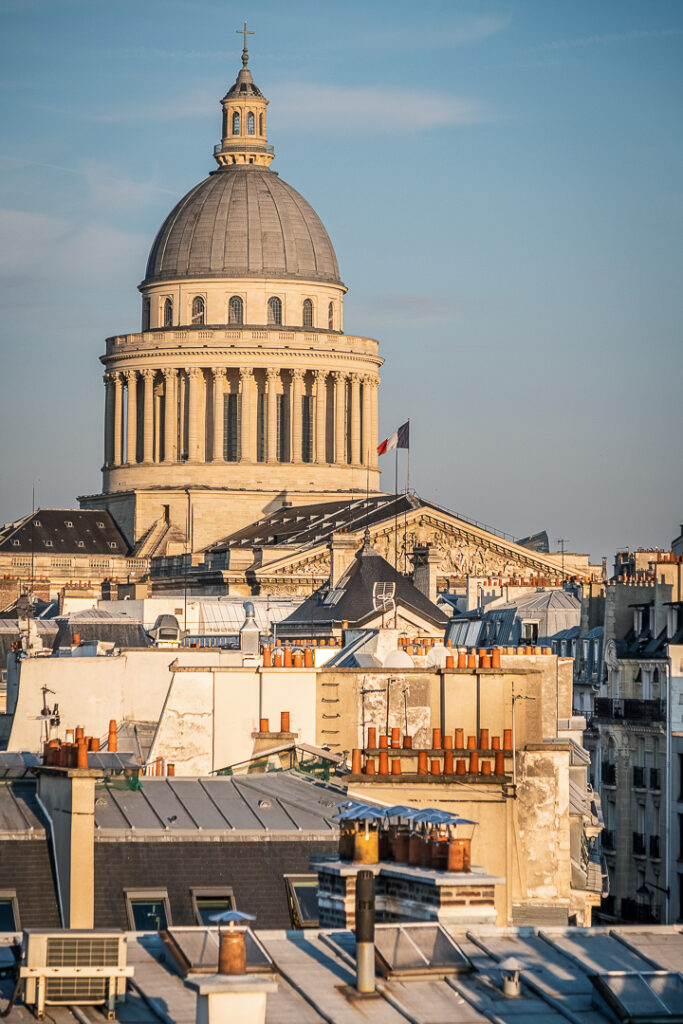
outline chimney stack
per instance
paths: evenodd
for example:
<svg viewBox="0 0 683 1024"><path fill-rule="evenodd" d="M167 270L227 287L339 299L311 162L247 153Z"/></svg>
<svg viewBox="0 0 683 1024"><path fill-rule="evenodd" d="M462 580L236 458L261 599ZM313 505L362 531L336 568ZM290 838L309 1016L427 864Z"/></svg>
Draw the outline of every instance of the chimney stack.
<svg viewBox="0 0 683 1024"><path fill-rule="evenodd" d="M371 870L360 870L356 877L355 928L356 938L356 959L357 971L356 988L359 993L366 994L375 992L375 953L374 940L375 918L375 877Z"/></svg>

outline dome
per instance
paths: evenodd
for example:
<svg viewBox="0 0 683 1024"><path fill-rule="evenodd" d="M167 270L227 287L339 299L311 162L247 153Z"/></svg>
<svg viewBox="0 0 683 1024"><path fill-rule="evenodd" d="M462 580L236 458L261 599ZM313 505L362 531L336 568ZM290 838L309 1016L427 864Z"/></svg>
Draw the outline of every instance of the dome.
<svg viewBox="0 0 683 1024"><path fill-rule="evenodd" d="M223 167L209 175L181 200L165 220L151 248L144 285L182 278L210 278L267 277L302 279L341 284L335 251L320 218L302 196L270 169L258 165L244 164Z"/></svg>

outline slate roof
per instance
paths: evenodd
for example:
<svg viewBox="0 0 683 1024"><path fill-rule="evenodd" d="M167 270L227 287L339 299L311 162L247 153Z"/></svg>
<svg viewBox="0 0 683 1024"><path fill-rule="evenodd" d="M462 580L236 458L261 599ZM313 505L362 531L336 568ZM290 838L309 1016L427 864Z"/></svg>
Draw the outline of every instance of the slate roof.
<svg viewBox="0 0 683 1024"><path fill-rule="evenodd" d="M128 555L128 545L108 512L103 510L59 509L40 508L14 522L0 527L0 551L15 554L29 554L33 551L38 554L67 555Z"/></svg>
<svg viewBox="0 0 683 1024"><path fill-rule="evenodd" d="M78 633L81 642L113 642L117 647L136 648L144 648L150 646L151 642L142 624L126 616L102 611L98 609L86 609L57 619L58 631L54 644L54 651L61 647L69 646L73 643L74 637Z"/></svg>
<svg viewBox="0 0 683 1024"><path fill-rule="evenodd" d="M253 935L271 963L267 965L277 983L277 991L267 996L265 1024L320 1024L331 1021L340 1024L405 1024L406 1019L416 1024L482 1024L488 1021L509 1024L532 1021L536 1024L604 1024L619 1019L632 1024L652 1024L653 1020L679 1020L680 971L683 966L683 936L680 925L596 928L514 927L499 929L474 925L448 931L475 970L448 977L435 966L411 977L377 978L377 996L371 1000L348 998L355 981L355 941L352 931L311 929L304 931L267 930L258 922ZM129 1024L150 1024L161 1019L179 1024L195 1024L197 995L187 985L161 936L155 933L128 933L128 963L134 967L134 985L144 998L133 991L117 1009L117 1017ZM520 962L521 996L507 999L501 991L501 963L510 956ZM194 948L215 950L216 929L199 928L176 935L186 945L195 934ZM62 1024L72 1024L75 1020L67 1007L49 1008ZM10 978L0 981L0 1009L6 1005L13 984ZM79 1007L79 1020L97 1021L99 1014L95 1008ZM21 1004L14 1011L17 1020L31 1019ZM606 1006L604 991L614 995L616 1012ZM652 997L648 978L662 998ZM0 943L8 946L12 937L3 934ZM656 970L676 973L653 976Z"/></svg>
<svg viewBox="0 0 683 1024"><path fill-rule="evenodd" d="M408 609L425 619L437 629L445 629L448 619L408 578L399 573L367 543L356 554L353 561L334 589L333 595L327 583L307 599L286 619L277 626L277 636L284 638L309 632L330 631L347 620L350 628L359 628L379 614L373 600L374 583L395 584L395 606Z"/></svg>
<svg viewBox="0 0 683 1024"><path fill-rule="evenodd" d="M216 552L233 547L316 544L328 540L334 532L342 530L349 532L361 531L366 527L397 518L414 509L425 508L448 514L514 543L512 536L461 514L454 512L410 492L406 494L372 496L290 507L282 507L257 521L235 532L207 549Z"/></svg>
<svg viewBox="0 0 683 1024"><path fill-rule="evenodd" d="M279 178L277 173L262 165L228 165L213 172L184 196L167 217L157 235L150 251L144 284L187 278L231 278L258 277L302 279L340 284L339 268L331 241L318 215L297 191Z"/></svg>
<svg viewBox="0 0 683 1024"><path fill-rule="evenodd" d="M94 823L99 834L135 832L138 836L143 832L169 837L181 834L184 838L205 839L212 833L286 833L319 832L327 838L335 837L338 826L332 819L338 803L346 798L346 788L313 780L295 771L200 778L165 778L143 777L136 791L124 783L108 782L97 785Z"/></svg>

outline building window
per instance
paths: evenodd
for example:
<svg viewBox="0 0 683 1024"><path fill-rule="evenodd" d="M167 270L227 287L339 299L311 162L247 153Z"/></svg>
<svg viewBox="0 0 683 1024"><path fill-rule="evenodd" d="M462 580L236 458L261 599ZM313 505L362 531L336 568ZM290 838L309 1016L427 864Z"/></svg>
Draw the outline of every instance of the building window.
<svg viewBox="0 0 683 1024"><path fill-rule="evenodd" d="M225 138L228 133L228 114L227 109L224 108L222 114L222 137Z"/></svg>
<svg viewBox="0 0 683 1024"><path fill-rule="evenodd" d="M282 462L287 462L287 396L284 394L277 394L277 461Z"/></svg>
<svg viewBox="0 0 683 1024"><path fill-rule="evenodd" d="M205 321L205 299L201 296L197 296L193 299L192 306L192 324L204 325Z"/></svg>
<svg viewBox="0 0 683 1024"><path fill-rule="evenodd" d="M308 395L304 395L301 400L302 404L302 461L310 464L313 460L313 415L312 411L313 401L312 396Z"/></svg>
<svg viewBox="0 0 683 1024"><path fill-rule="evenodd" d="M263 114L259 114L259 135L263 135Z"/></svg>
<svg viewBox="0 0 683 1024"><path fill-rule="evenodd" d="M151 303L149 298L143 298L142 315L142 330L146 331L150 329L150 319Z"/></svg>
<svg viewBox="0 0 683 1024"><path fill-rule="evenodd" d="M247 134L251 136L255 135L255 116L253 112L249 112L247 116Z"/></svg>
<svg viewBox="0 0 683 1024"><path fill-rule="evenodd" d="M257 462L265 462L267 454L266 450L267 444L267 424L266 420L267 396L263 391L259 391L257 395Z"/></svg>
<svg viewBox="0 0 683 1024"><path fill-rule="evenodd" d="M268 299L268 324L277 325L282 325L282 303L280 297L275 296Z"/></svg>
<svg viewBox="0 0 683 1024"><path fill-rule="evenodd" d="M173 324L173 304L172 300L169 296L164 302L163 321L164 327L171 327Z"/></svg>
<svg viewBox="0 0 683 1024"><path fill-rule="evenodd" d="M20 541L16 539L15 538L12 542L13 546L18 547L20 546Z"/></svg>
<svg viewBox="0 0 683 1024"><path fill-rule="evenodd" d="M0 932L16 932L21 931L21 925L16 891L12 889L0 889Z"/></svg>
<svg viewBox="0 0 683 1024"><path fill-rule="evenodd" d="M224 418L224 424L223 459L228 462L237 462L239 458L239 395L235 393L226 393L223 400Z"/></svg>
<svg viewBox="0 0 683 1024"><path fill-rule="evenodd" d="M334 305L331 301L328 306L328 329L333 331L334 327Z"/></svg>
<svg viewBox="0 0 683 1024"><path fill-rule="evenodd" d="M291 923L293 928L297 929L317 927L319 918L318 905L318 880L315 874L309 875L285 875L285 879Z"/></svg>
<svg viewBox="0 0 683 1024"><path fill-rule="evenodd" d="M232 135L240 135L240 116L239 112L235 111L232 117Z"/></svg>
<svg viewBox="0 0 683 1024"><path fill-rule="evenodd" d="M232 296L229 301L228 312L228 323L235 325L242 325L244 320L244 306L243 299L239 296Z"/></svg>
<svg viewBox="0 0 683 1024"><path fill-rule="evenodd" d="M195 888L191 889L192 902L194 918L197 925L215 926L215 922L211 921L211 917L224 911L236 908L232 887L207 887L205 888Z"/></svg>
<svg viewBox="0 0 683 1024"><path fill-rule="evenodd" d="M167 889L163 888L158 889L150 889L124 890L129 927L133 931L157 931L164 930L172 923Z"/></svg>
<svg viewBox="0 0 683 1024"><path fill-rule="evenodd" d="M535 645L538 638L538 623L534 622L522 622L522 636L524 640L531 644Z"/></svg>
<svg viewBox="0 0 683 1024"><path fill-rule="evenodd" d="M303 301L302 318L302 323L304 327L313 327L313 304L311 299L307 298Z"/></svg>
<svg viewBox="0 0 683 1024"><path fill-rule="evenodd" d="M53 547L53 541L51 540L46 540L45 542L45 546L48 547Z"/></svg>

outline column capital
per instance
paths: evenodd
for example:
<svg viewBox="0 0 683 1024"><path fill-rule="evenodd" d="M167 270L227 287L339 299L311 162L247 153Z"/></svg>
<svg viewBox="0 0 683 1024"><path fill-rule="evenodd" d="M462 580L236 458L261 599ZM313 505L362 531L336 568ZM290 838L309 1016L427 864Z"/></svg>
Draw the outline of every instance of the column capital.
<svg viewBox="0 0 683 1024"><path fill-rule="evenodd" d="M127 369L122 371L122 375L125 379L127 383L135 380L137 376L138 371L131 369Z"/></svg>
<svg viewBox="0 0 683 1024"><path fill-rule="evenodd" d="M156 371L151 368L145 368L139 371L144 380L147 380L153 378Z"/></svg>
<svg viewBox="0 0 683 1024"><path fill-rule="evenodd" d="M328 376L330 371L319 368L317 368L312 371L316 380L319 381L324 380Z"/></svg>
<svg viewBox="0 0 683 1024"><path fill-rule="evenodd" d="M197 380L202 373L201 368L194 366L186 370L188 376L194 380Z"/></svg>
<svg viewBox="0 0 683 1024"><path fill-rule="evenodd" d="M302 381L305 375L305 369L297 367L290 369L292 380Z"/></svg>
<svg viewBox="0 0 683 1024"><path fill-rule="evenodd" d="M178 369L174 367L170 368L167 368L162 371L164 375L167 379L174 379L178 374Z"/></svg>
<svg viewBox="0 0 683 1024"><path fill-rule="evenodd" d="M266 378L268 382L275 381L279 379L281 371L276 368L268 367L266 370Z"/></svg>
<svg viewBox="0 0 683 1024"><path fill-rule="evenodd" d="M354 384L359 384L361 380L362 375L358 372L354 371L348 374L350 381Z"/></svg>
<svg viewBox="0 0 683 1024"><path fill-rule="evenodd" d="M239 372L240 374L240 379L249 379L253 378L254 374L253 369L249 368L240 368Z"/></svg>
<svg viewBox="0 0 683 1024"><path fill-rule="evenodd" d="M104 372L102 379L105 387L109 387L115 383L115 374L110 372Z"/></svg>
<svg viewBox="0 0 683 1024"><path fill-rule="evenodd" d="M225 367L213 367L211 370L214 380L224 379L226 376L226 372L227 372Z"/></svg>
<svg viewBox="0 0 683 1024"><path fill-rule="evenodd" d="M338 383L346 378L346 372L338 370L333 370L335 371L331 371L331 375L336 384Z"/></svg>

